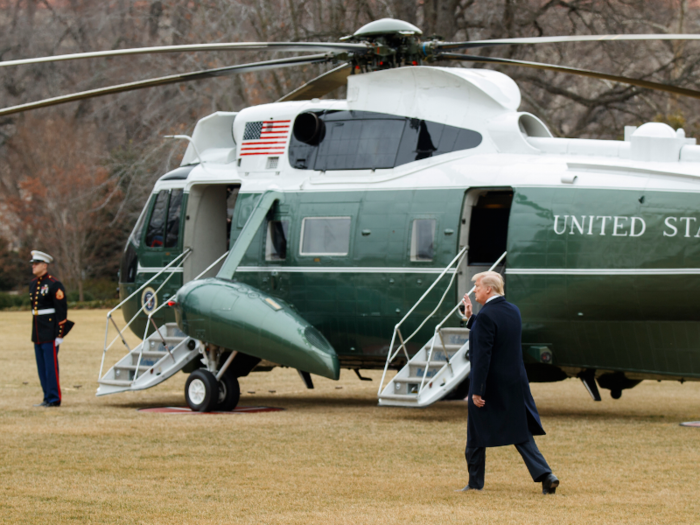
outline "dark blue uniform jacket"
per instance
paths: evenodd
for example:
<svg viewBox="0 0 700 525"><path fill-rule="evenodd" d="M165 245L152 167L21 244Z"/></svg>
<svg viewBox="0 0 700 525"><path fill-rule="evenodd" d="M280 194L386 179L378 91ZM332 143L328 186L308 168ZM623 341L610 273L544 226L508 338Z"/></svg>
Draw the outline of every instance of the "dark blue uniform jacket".
<svg viewBox="0 0 700 525"><path fill-rule="evenodd" d="M33 318L32 329L32 342L39 344L54 341L57 337L62 337L66 334L67 312L67 301L65 289L61 283L49 274L32 280L30 286L30 294ZM43 313L52 310L52 313Z"/></svg>
<svg viewBox="0 0 700 525"><path fill-rule="evenodd" d="M522 329L521 316L518 308L500 296L485 304L478 315L473 315L467 325L470 329L469 345L471 365L468 404L468 425L467 448L500 446L523 443L529 439L529 435L544 435L538 412L531 394L522 356L521 335ZM479 395L486 401L485 407L479 408L473 404L472 395Z"/></svg>

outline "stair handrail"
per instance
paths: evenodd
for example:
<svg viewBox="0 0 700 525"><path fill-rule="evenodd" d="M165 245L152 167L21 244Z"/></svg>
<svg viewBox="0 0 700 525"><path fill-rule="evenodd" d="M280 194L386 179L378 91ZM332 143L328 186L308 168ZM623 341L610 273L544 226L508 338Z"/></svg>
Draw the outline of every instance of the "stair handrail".
<svg viewBox="0 0 700 525"><path fill-rule="evenodd" d="M440 331L449 318L457 311L462 301L461 299L435 328L433 337L431 340L430 347L427 358L427 362L430 363L432 359L436 338L439 337L442 347L443 353L445 357L445 363L435 374L436 376L440 374L444 368L451 365L451 360L446 348ZM418 391L418 396L424 387L427 378L428 366L426 366L421 381ZM498 266L506 256L507 252L506 250L498 259L487 271L491 271ZM471 295L475 289L474 285L467 293L466 295Z"/></svg>
<svg viewBox="0 0 700 525"><path fill-rule="evenodd" d="M468 247L464 246L448 265L443 270L435 280L413 306L395 326L394 329L385 365L379 387L378 395L381 394L388 367L402 349L408 360L410 360L406 346L407 343L418 333L431 317L435 314L442 304L457 274L457 270L462 259L468 251ZM407 338L404 340L400 330L401 326L433 289L434 289L444 276L454 266L456 266L450 281L437 306L420 324L416 330ZM395 353L393 350L397 335L400 341Z"/></svg>
<svg viewBox="0 0 700 525"><path fill-rule="evenodd" d="M106 353L119 338L130 352L131 350L122 333L127 329L141 312L140 307L135 314L127 323L123 329L119 329L112 316L114 312L121 308L126 302L130 300L156 279L172 267L178 263L176 267L180 267L193 251L192 248L188 248L159 271L150 279L143 284L111 310L107 313L104 345L100 369L98 375L98 381L102 378L102 374ZM107 344L110 320L117 331L117 336L113 339L111 343ZM156 295L175 273L170 271L170 274L156 291Z"/></svg>
<svg viewBox="0 0 700 525"><path fill-rule="evenodd" d="M146 341L148 336L149 324L152 324L154 328L154 333L158 333L159 338L160 337L164 347L174 362L175 360L170 349L165 342L165 340L159 329L152 318L159 310L168 305L168 303L164 301L161 305L156 308L153 312L149 313L144 332L143 343L140 349L133 380L134 383L138 378L139 370ZM199 280L213 268L223 259L229 254L230 250L228 250L218 258L192 280L193 281Z"/></svg>

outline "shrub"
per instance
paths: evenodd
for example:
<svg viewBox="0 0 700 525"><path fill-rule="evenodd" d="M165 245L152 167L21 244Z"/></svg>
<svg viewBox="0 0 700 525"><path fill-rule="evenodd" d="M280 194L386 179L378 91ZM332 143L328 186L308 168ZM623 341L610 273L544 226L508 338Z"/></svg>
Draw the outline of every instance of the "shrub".
<svg viewBox="0 0 700 525"><path fill-rule="evenodd" d="M12 294L8 293L0 292L0 310L4 309L24 307L30 307L30 300L28 294Z"/></svg>
<svg viewBox="0 0 700 525"><path fill-rule="evenodd" d="M69 302L79 302L79 293L77 290L73 290L67 293L67 298ZM90 291L84 289L84 301L86 302L95 300L95 298Z"/></svg>

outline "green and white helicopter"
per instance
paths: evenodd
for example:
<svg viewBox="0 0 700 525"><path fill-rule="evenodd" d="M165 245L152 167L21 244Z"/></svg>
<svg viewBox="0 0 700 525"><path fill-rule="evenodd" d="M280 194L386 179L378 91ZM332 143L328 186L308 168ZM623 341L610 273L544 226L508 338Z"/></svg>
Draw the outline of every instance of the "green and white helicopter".
<svg viewBox="0 0 700 525"><path fill-rule="evenodd" d="M530 381L549 382L579 376L593 398L600 401L598 384L615 398L644 379L700 381L700 148L680 130L655 122L625 129L622 141L554 138L540 118L517 110L522 99L517 84L507 76L493 70L437 67L440 60L506 64L594 77L699 98L700 92L580 69L463 54L455 51L488 46L607 40L700 39L699 35L619 35L527 38L464 42L421 41L421 30L403 21L386 19L370 23L339 43L289 43L209 44L97 52L0 63L0 67L35 62L159 52L258 49L323 52L115 86L0 110L0 115L128 90L257 70L333 61L338 66L276 102L232 112L217 112L197 122L180 166L158 180L125 248L120 271L120 291L126 327L119 327L109 312L97 395L150 388L182 370L189 373L184 394L192 410L232 410L240 400L239 377L276 366L297 368L308 387L313 387L311 373L337 380L341 370L384 369L378 393L380 405L426 406L440 399L464 397L469 377L468 335L458 311L459 299L470 290L473 274L492 268L504 273L507 298L522 310L523 352ZM123 340L129 352L105 372L107 349ZM318 98L347 83L347 100L323 100ZM144 340L131 349L123 333L127 326Z"/></svg>

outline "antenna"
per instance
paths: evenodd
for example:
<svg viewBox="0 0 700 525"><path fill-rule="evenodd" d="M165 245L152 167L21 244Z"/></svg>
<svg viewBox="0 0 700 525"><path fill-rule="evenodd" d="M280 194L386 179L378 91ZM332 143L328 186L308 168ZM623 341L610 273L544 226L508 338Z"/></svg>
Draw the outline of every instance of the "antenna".
<svg viewBox="0 0 700 525"><path fill-rule="evenodd" d="M184 135L167 135L163 137L165 138L187 140L193 148L193 149L201 164L205 164L198 150L194 141L190 136Z"/></svg>

